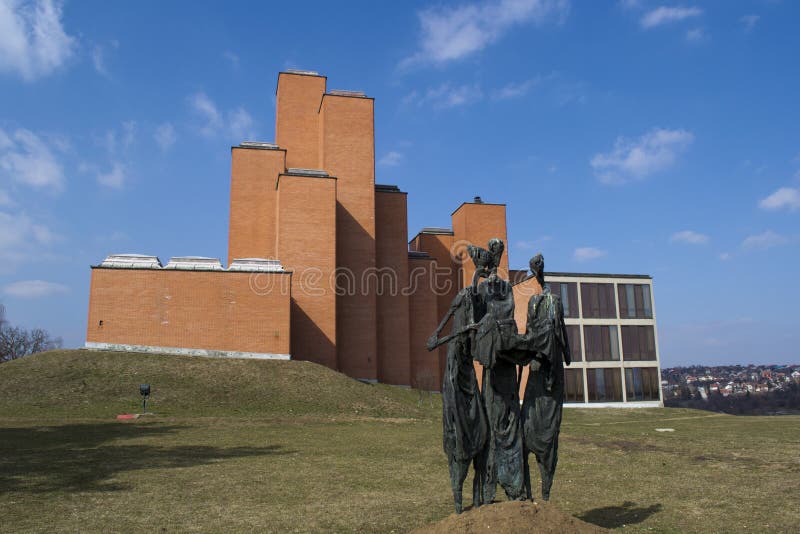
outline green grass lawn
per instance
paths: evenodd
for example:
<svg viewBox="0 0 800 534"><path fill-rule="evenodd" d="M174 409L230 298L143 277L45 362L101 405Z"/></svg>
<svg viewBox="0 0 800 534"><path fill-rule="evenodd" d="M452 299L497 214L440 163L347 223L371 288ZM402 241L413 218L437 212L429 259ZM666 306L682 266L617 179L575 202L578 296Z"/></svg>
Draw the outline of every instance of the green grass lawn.
<svg viewBox="0 0 800 534"><path fill-rule="evenodd" d="M402 532L449 515L451 503L446 461L441 449L439 401L406 389L362 384L315 365L301 362L228 361L167 356L56 351L0 365L0 510L0 531L137 531ZM762 531L795 532L800 521L800 417L740 417L677 409L569 410L565 414L552 502L570 514L597 525L634 531L685 532ZM138 411L138 383L153 383L152 415L124 423L113 420L117 413ZM655 432L666 427L675 432Z"/></svg>

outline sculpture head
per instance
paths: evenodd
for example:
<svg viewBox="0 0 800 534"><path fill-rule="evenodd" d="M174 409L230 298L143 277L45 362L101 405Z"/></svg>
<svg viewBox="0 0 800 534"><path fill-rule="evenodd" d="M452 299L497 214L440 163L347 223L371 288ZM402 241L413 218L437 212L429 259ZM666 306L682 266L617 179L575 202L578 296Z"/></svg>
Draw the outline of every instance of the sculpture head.
<svg viewBox="0 0 800 534"><path fill-rule="evenodd" d="M492 257L492 263L490 267L491 272L496 273L498 267L499 267L502 255L504 251L504 244L502 240L498 238L491 238L488 243L489 250Z"/></svg>
<svg viewBox="0 0 800 534"><path fill-rule="evenodd" d="M488 243L489 249L493 255L500 257L504 251L504 244L502 240L498 238L491 238Z"/></svg>
<svg viewBox="0 0 800 534"><path fill-rule="evenodd" d="M544 287L544 259L542 254L538 252L538 254L531 258L529 262L529 266L532 274L537 280L542 287Z"/></svg>

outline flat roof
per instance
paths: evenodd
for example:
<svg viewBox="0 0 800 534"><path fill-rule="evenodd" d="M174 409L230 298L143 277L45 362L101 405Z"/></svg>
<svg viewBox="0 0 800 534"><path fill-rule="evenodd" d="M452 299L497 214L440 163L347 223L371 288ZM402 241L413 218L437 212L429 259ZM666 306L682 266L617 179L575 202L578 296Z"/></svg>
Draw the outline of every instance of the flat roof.
<svg viewBox="0 0 800 534"><path fill-rule="evenodd" d="M236 149L248 149L267 150L286 151L286 149L281 147L274 143L265 142L249 141L242 141L239 145L235 145L231 146L231 150Z"/></svg>
<svg viewBox="0 0 800 534"><path fill-rule="evenodd" d="M451 214L451 216L454 214L465 205L472 204L476 205L499 206L504 206L505 208L506 204L505 203L501 203L479 202L461 202L463 203L457 207Z"/></svg>
<svg viewBox="0 0 800 534"><path fill-rule="evenodd" d="M408 194L405 192L400 190L400 189L397 185L385 184L377 184L376 182L375 187L376 192L397 193Z"/></svg>
<svg viewBox="0 0 800 534"><path fill-rule="evenodd" d="M577 273L555 272L548 272L546 270L544 274L546 282L547 277L558 277L581 278L605 278L612 279L616 278L621 279L645 279L652 280L652 276L644 274L619 274L597 273ZM534 277L530 274L524 278L516 282L512 282L512 285L517 285ZM522 271L523 269L516 270L514 269L509 269L509 271Z"/></svg>
<svg viewBox="0 0 800 534"><path fill-rule="evenodd" d="M408 258L427 259L433 259L427 252L419 251L408 251Z"/></svg>

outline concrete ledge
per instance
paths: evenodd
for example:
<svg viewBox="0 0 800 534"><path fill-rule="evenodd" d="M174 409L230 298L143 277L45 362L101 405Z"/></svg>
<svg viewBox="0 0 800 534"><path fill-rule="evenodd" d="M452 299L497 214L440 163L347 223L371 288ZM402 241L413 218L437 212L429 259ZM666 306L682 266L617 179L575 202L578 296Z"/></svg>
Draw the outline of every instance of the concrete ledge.
<svg viewBox="0 0 800 534"><path fill-rule="evenodd" d="M564 408L659 408L664 406L660 401L632 401L630 402L599 402L577 403L564 403Z"/></svg>
<svg viewBox="0 0 800 534"><path fill-rule="evenodd" d="M162 353L176 355L181 355L220 358L245 359L282 360L291 360L291 354L280 354L228 351L188 348L164 347L122 344L92 342L86 341L85 348L91 350L102 350L124 352L153 353Z"/></svg>

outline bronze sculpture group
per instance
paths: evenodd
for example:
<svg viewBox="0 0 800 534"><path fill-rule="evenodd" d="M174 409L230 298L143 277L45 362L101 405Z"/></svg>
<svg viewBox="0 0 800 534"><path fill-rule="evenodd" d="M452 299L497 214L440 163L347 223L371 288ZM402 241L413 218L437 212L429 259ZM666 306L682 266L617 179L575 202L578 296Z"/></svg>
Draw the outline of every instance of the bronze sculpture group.
<svg viewBox="0 0 800 534"><path fill-rule="evenodd" d="M474 467L473 506L492 503L498 482L510 500L532 499L528 456L534 453L540 470L543 500L548 500L557 462L558 440L564 395L563 363L570 364L570 351L560 299L544 287L544 260L540 253L530 260L530 270L543 289L542 293L529 298L526 331L519 334L514 317L514 301L510 282L499 277L497 272L504 249L503 241L496 238L489 241L488 250L469 245L468 252L476 268L472 285L464 288L455 297L447 313L426 344L429 351L447 342L447 358L442 390L443 402L443 447L447 455L456 513L462 512L462 489L470 463ZM525 364L531 367L521 407L518 395L522 368ZM481 362L483 369L482 388L478 384L472 360ZM452 317L451 335L439 338L440 333Z"/></svg>

